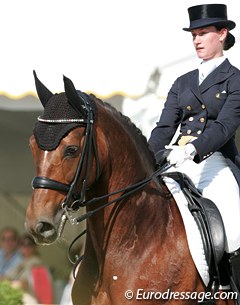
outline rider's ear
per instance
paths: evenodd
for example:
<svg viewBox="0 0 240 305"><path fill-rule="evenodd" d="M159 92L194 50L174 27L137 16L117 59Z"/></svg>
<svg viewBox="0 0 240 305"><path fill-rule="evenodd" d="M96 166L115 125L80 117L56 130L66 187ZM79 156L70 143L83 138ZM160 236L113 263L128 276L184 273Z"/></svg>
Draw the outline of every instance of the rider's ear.
<svg viewBox="0 0 240 305"><path fill-rule="evenodd" d="M77 90L76 90L72 81L68 78L64 76L63 77L63 78L65 90L66 95L68 99L69 104L79 113L85 117L86 115L87 117L86 105L86 101L85 103L84 97L81 97Z"/></svg>
<svg viewBox="0 0 240 305"><path fill-rule="evenodd" d="M34 69L33 71L35 82L36 88L38 96L44 108L45 108L46 105L48 101L53 95L53 93L47 89L38 78L36 73Z"/></svg>

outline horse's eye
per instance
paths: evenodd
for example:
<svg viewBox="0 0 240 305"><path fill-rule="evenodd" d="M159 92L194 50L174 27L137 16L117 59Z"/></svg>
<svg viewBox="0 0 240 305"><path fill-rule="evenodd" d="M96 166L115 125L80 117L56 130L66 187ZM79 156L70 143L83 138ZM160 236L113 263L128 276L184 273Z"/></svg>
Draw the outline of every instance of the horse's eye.
<svg viewBox="0 0 240 305"><path fill-rule="evenodd" d="M64 156L67 156L72 157L76 156L79 149L79 147L77 146L70 146L66 147L66 148L64 152Z"/></svg>

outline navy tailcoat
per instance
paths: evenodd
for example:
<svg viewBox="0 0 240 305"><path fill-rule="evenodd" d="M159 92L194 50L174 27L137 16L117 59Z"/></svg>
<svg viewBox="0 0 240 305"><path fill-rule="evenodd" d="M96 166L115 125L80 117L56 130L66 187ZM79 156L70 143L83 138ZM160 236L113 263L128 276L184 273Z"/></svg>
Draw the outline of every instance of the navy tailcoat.
<svg viewBox="0 0 240 305"><path fill-rule="evenodd" d="M221 152L226 159L240 185L240 158L235 140L235 134L240 124L240 70L235 67L225 58L224 62L206 77L199 87L199 76L198 69L189 72L177 78L169 92L159 121L153 130L150 137L149 142L151 149L156 153L170 143L179 125L180 125L180 136L193 136L197 138L192 143L195 147L197 151L194 161L198 163L217 151Z"/></svg>

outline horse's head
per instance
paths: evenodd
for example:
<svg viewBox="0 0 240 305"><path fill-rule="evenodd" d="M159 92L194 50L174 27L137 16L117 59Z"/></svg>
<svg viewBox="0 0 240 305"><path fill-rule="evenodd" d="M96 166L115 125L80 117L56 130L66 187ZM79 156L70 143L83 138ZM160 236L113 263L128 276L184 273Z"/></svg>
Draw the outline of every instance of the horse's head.
<svg viewBox="0 0 240 305"><path fill-rule="evenodd" d="M30 142L36 169L36 176L32 181L33 192L31 201L27 209L26 220L26 227L39 243L52 243L59 237L67 219L73 224L83 220L85 216L73 218L73 213L82 206L87 206L87 217L109 206L109 201L119 195L126 187L139 181L152 173L154 168L153 155L148 149L146 139L131 121L109 105L99 100L95 97L76 90L71 80L64 77L65 92L58 94L53 94L42 84L34 72L37 92L44 109L43 115L39 117L34 129ZM98 226L105 226L112 207L109 207L108 212L104 211L103 223Z"/></svg>
<svg viewBox="0 0 240 305"><path fill-rule="evenodd" d="M32 198L27 210L26 217L26 227L39 243L53 243L60 235L69 211L75 210L78 204L84 201L85 193L87 189L95 180L98 174L98 159L96 145L93 134L93 124L95 113L95 104L89 96L82 92L76 90L72 82L68 78L64 77L65 92L58 94L52 94L39 80L34 72L36 87L39 98L44 108L44 113L38 120L35 126L33 134L30 139L30 146L33 154L36 170L36 176L32 181L33 191Z"/></svg>

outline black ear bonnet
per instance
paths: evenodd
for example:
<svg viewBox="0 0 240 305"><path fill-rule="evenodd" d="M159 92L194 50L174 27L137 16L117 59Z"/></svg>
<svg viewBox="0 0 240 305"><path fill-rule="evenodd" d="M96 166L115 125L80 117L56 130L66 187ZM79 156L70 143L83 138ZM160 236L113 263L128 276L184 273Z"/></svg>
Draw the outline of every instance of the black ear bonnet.
<svg viewBox="0 0 240 305"><path fill-rule="evenodd" d="M89 111L95 110L95 104L88 95L75 89L72 82L64 76L65 92L58 94L52 94L38 79L35 72L34 74L38 96L44 107L44 111L36 123L33 132L35 138L40 149L49 151L56 149L63 137L64 137L72 130L86 123L89 118Z"/></svg>

